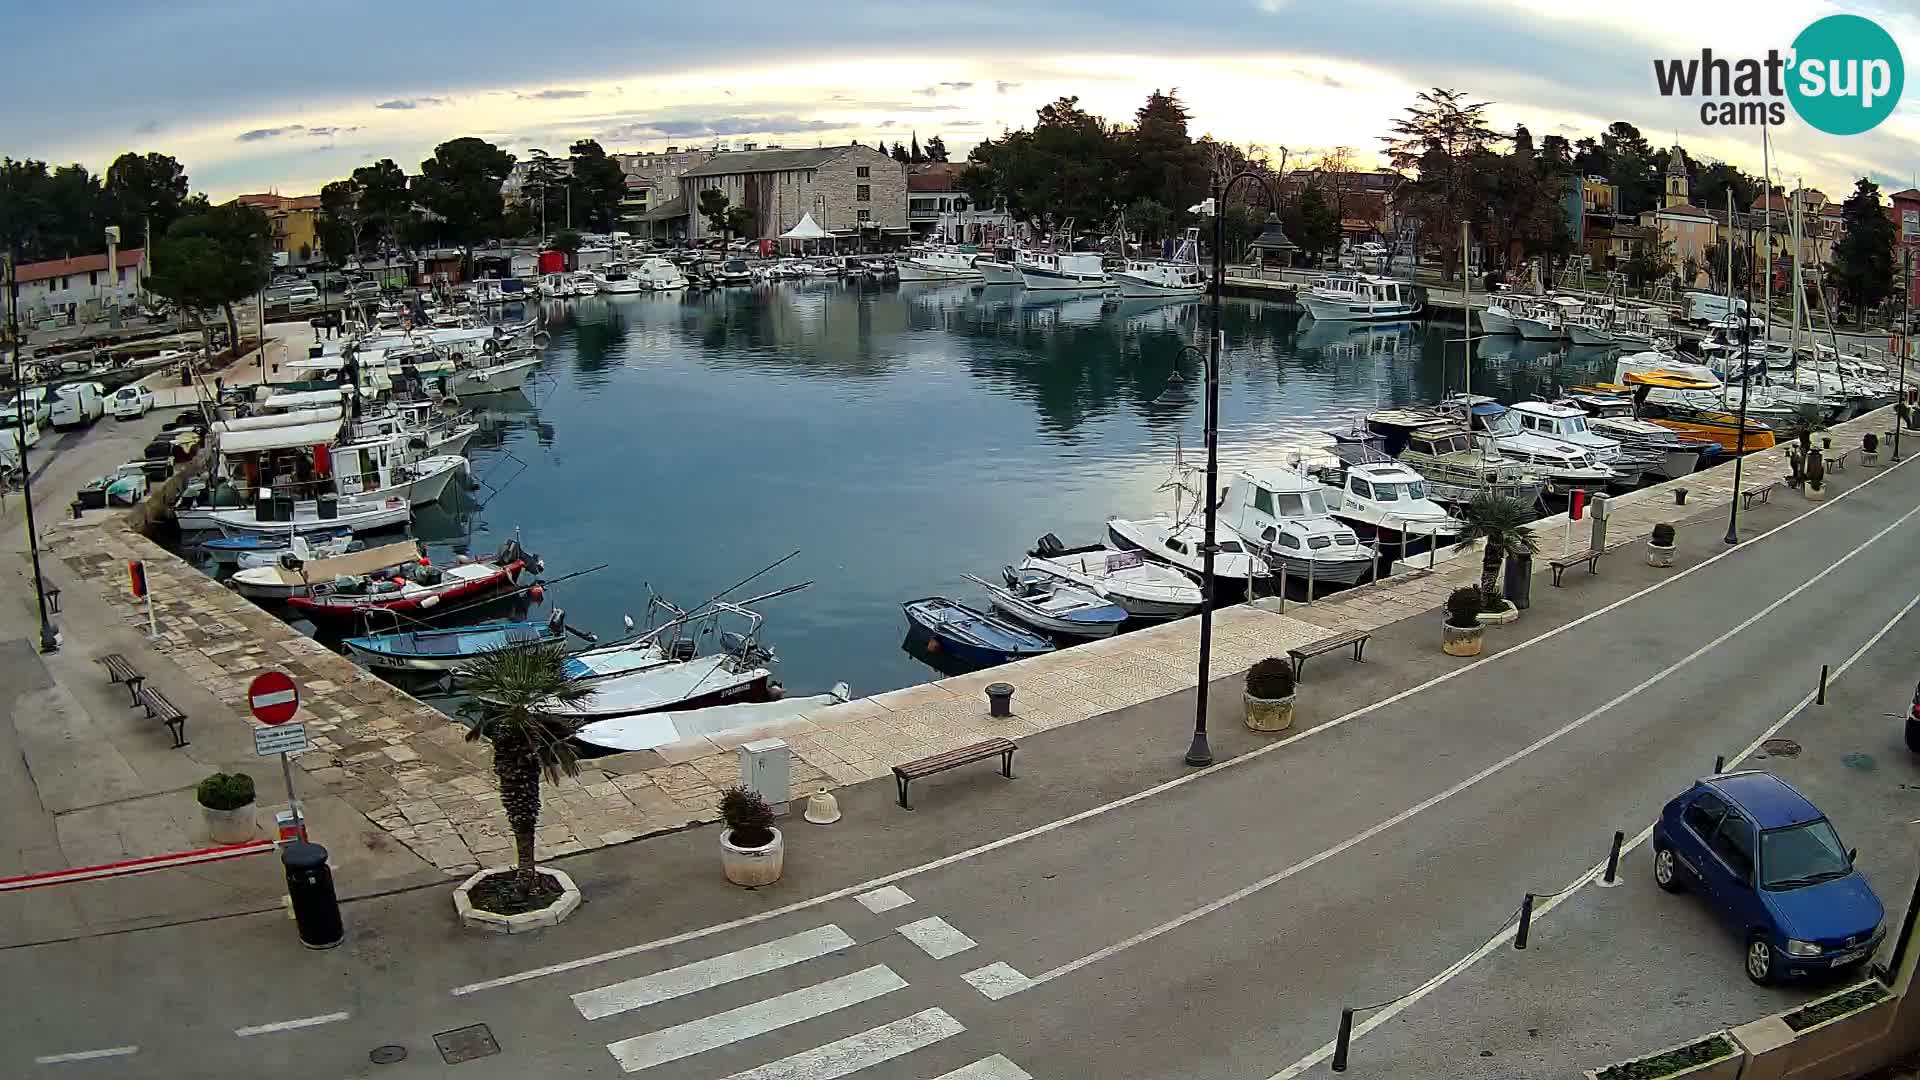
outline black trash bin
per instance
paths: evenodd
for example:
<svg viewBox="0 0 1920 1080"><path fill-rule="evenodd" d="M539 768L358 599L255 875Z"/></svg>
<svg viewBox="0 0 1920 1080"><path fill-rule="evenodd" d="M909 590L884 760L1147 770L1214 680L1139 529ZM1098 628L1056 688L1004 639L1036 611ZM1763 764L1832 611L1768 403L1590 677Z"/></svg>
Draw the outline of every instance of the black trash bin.
<svg viewBox="0 0 1920 1080"><path fill-rule="evenodd" d="M1529 608L1533 558L1528 554L1508 554L1505 561L1502 587L1504 598L1518 609L1524 610Z"/></svg>
<svg viewBox="0 0 1920 1080"><path fill-rule="evenodd" d="M317 517L322 520L336 520L338 516L338 496L333 493L322 493L317 500Z"/></svg>
<svg viewBox="0 0 1920 1080"><path fill-rule="evenodd" d="M282 854L289 897L302 943L310 949L327 949L339 945L344 937L342 918L324 846L296 840L285 845Z"/></svg>

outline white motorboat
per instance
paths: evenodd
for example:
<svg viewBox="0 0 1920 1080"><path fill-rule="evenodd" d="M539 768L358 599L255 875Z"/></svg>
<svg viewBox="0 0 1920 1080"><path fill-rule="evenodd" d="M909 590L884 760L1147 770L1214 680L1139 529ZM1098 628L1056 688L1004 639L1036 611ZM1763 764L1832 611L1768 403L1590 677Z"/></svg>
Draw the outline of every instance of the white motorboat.
<svg viewBox="0 0 1920 1080"><path fill-rule="evenodd" d="M540 280L540 287L545 298L556 299L571 298L580 295L572 274L559 272L544 274Z"/></svg>
<svg viewBox="0 0 1920 1080"><path fill-rule="evenodd" d="M1148 561L1138 551L1117 551L1100 544L1068 549L1052 533L1042 537L1019 570L1047 574L1083 588L1122 607L1134 619L1169 619L1190 615L1200 607L1203 598L1199 587L1181 571L1157 562Z"/></svg>
<svg viewBox="0 0 1920 1080"><path fill-rule="evenodd" d="M1515 319L1519 334L1523 340L1558 341L1567 337L1567 320L1585 306L1583 301L1572 297L1554 296L1545 298L1528 306L1524 311L1517 314Z"/></svg>
<svg viewBox="0 0 1920 1080"><path fill-rule="evenodd" d="M1546 482L1545 472L1501 456L1497 448L1475 447L1467 429L1455 416L1422 409L1392 409L1367 415L1364 428L1328 432L1336 439L1335 454L1352 465L1378 461L1381 455L1407 463L1427 480L1429 496L1444 504L1462 506L1484 491L1532 505L1538 501Z"/></svg>
<svg viewBox="0 0 1920 1080"><path fill-rule="evenodd" d="M981 274L985 284L989 286L1019 286L1024 284L1018 260L1021 253L1017 248L999 248L991 255L980 256L975 262L975 267Z"/></svg>
<svg viewBox="0 0 1920 1080"><path fill-rule="evenodd" d="M520 389L529 375L543 361L539 355L502 360L495 355L495 363L457 367L448 378L447 391L459 397L469 397L510 391Z"/></svg>
<svg viewBox="0 0 1920 1080"><path fill-rule="evenodd" d="M1106 524L1109 539L1119 549L1141 551L1145 556L1174 566L1201 580L1204 576L1204 531L1201 524L1165 515L1136 519L1109 518ZM1271 575L1267 561L1221 529L1216 535L1217 550L1213 561L1217 597L1251 596L1258 582L1264 581Z"/></svg>
<svg viewBox="0 0 1920 1080"><path fill-rule="evenodd" d="M1480 430L1478 438L1483 445L1514 461L1539 468L1551 482L1564 488L1594 488L1616 483L1619 479L1613 469L1597 460L1593 452L1554 437L1523 429L1517 419L1508 417L1509 410L1490 399L1477 399L1470 403L1472 421ZM1468 407L1456 398L1448 403L1459 407Z"/></svg>
<svg viewBox="0 0 1920 1080"><path fill-rule="evenodd" d="M1372 547L1361 543L1352 529L1328 515L1320 482L1287 467L1251 467L1238 470L1229 482L1225 499L1219 511L1222 526L1259 551L1268 564L1280 568L1289 576L1321 583L1352 585L1370 574L1375 566L1376 553Z"/></svg>
<svg viewBox="0 0 1920 1080"><path fill-rule="evenodd" d="M919 250L897 262L896 269L899 281L903 283L973 281L982 280L982 272L974 265L979 256L977 251L962 247L939 245Z"/></svg>
<svg viewBox="0 0 1920 1080"><path fill-rule="evenodd" d="M1411 467L1381 453L1372 461L1353 462L1340 457L1331 465L1308 466L1307 473L1321 482L1329 515L1353 528L1359 537L1391 552L1408 552L1450 542L1462 532L1463 524L1438 502L1429 497L1427 479Z"/></svg>
<svg viewBox="0 0 1920 1080"><path fill-rule="evenodd" d="M634 278L648 291L673 291L688 287L688 280L677 265L665 258L656 256L644 259L632 272Z"/></svg>
<svg viewBox="0 0 1920 1080"><path fill-rule="evenodd" d="M1314 319L1326 321L1382 321L1408 319L1418 314L1422 306L1411 283L1359 273L1359 275L1331 275L1316 280L1311 287L1296 292L1296 299Z"/></svg>
<svg viewBox="0 0 1920 1080"><path fill-rule="evenodd" d="M1513 311L1509 304L1508 296L1504 289L1491 297L1489 305L1479 312L1482 334L1489 336L1510 336L1519 334Z"/></svg>
<svg viewBox="0 0 1920 1080"><path fill-rule="evenodd" d="M739 736L851 700L851 689L842 681L826 694L782 698L775 701L719 705L690 710L659 711L592 722L575 731L573 738L583 744L616 752L650 750L691 739L724 735Z"/></svg>
<svg viewBox="0 0 1920 1080"><path fill-rule="evenodd" d="M687 660L662 663L593 681L594 694L586 700L570 704L549 700L535 706L542 714L588 722L673 709L687 709L766 699L771 696L771 671L756 661L725 652Z"/></svg>
<svg viewBox="0 0 1920 1080"><path fill-rule="evenodd" d="M240 570L227 580L242 596L263 600L284 600L307 595L312 582L330 582L338 578L356 578L379 573L405 564L416 564L421 556L419 545L414 540L403 540L319 559L301 555L306 540L296 534L291 549L282 551L272 563Z"/></svg>
<svg viewBox="0 0 1920 1080"><path fill-rule="evenodd" d="M1129 260L1125 270L1113 272L1109 275L1118 286L1121 297L1135 299L1198 295L1205 289L1207 280L1198 263L1197 228L1190 228L1170 260Z"/></svg>
<svg viewBox="0 0 1920 1080"><path fill-rule="evenodd" d="M1572 393L1562 400L1587 412L1590 430L1619 442L1623 457L1634 456L1644 459L1647 471L1672 479L1679 479L1696 472L1702 455L1717 454L1718 446L1709 440L1687 437L1670 428L1637 418L1631 398L1593 393Z"/></svg>
<svg viewBox="0 0 1920 1080"><path fill-rule="evenodd" d="M645 290L641 280L632 273L624 263L610 262L598 268L596 272L596 279L601 293L615 295L636 294Z"/></svg>
<svg viewBox="0 0 1920 1080"><path fill-rule="evenodd" d="M322 517L316 502L297 504L290 519L282 521L276 512L261 518L258 505L206 511L206 518L213 528L228 536L244 534L279 535L291 531L300 535L346 528L356 533L374 532L404 526L412 520L412 510L407 498L395 496L372 502L342 500L333 505L338 511L332 516Z"/></svg>
<svg viewBox="0 0 1920 1080"><path fill-rule="evenodd" d="M1095 252L1067 252L1051 250L1033 250L1017 253L1024 288L1035 292L1058 291L1076 292L1103 291L1113 287L1114 283L1105 271L1103 256Z"/></svg>
<svg viewBox="0 0 1920 1080"><path fill-rule="evenodd" d="M236 564L241 570L278 565L286 554L291 553L303 561L332 558L366 549L366 543L348 534L316 539L309 543L307 538L294 534L291 539L295 542L289 547L237 552Z"/></svg>
<svg viewBox="0 0 1920 1080"><path fill-rule="evenodd" d="M598 278L590 272L576 272L570 275L569 284L572 295L584 298L598 295L601 290Z"/></svg>
<svg viewBox="0 0 1920 1080"><path fill-rule="evenodd" d="M532 295L524 283L514 278L495 279L491 278L473 282L466 291L470 302L481 305L495 305L520 302L531 299Z"/></svg>
<svg viewBox="0 0 1920 1080"><path fill-rule="evenodd" d="M1523 400L1514 404L1496 423L1500 432L1531 432L1566 443L1585 451L1599 464L1617 467L1621 458L1620 445L1617 440L1596 433L1589 428L1585 412L1575 406ZM1622 482L1637 482L1638 475L1622 474Z"/></svg>
<svg viewBox="0 0 1920 1080"><path fill-rule="evenodd" d="M1108 638L1117 632L1129 615L1124 608L1089 589L1082 588L1040 571L1019 571L1007 566L1003 571L1004 587L970 574L964 576L987 589L993 609L1029 627L1054 635L1086 639Z"/></svg>

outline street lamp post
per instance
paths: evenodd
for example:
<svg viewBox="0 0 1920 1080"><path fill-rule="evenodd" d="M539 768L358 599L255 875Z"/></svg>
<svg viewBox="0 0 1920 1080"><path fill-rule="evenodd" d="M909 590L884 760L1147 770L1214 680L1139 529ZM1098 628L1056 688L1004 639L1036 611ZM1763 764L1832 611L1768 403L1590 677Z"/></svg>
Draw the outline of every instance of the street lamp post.
<svg viewBox="0 0 1920 1080"><path fill-rule="evenodd" d="M1899 395L1896 403L1895 424L1891 460L1895 463L1900 462L1900 443L1902 430L1906 425L1902 417L1908 408L1906 386L1908 358L1908 332L1911 320L1912 270L1911 262L1912 248L1905 248L1902 253L1902 294L1903 298L1901 323L1896 338L1900 374Z"/></svg>
<svg viewBox="0 0 1920 1080"><path fill-rule="evenodd" d="M1730 502L1729 523L1724 540L1727 545L1739 544L1737 526L1744 455L1744 445L1748 400L1752 387L1749 365L1748 344L1750 337L1750 326L1748 332L1742 335L1741 361L1741 396L1736 416L1736 447L1733 497ZM1751 280L1743 286L1743 299L1747 306L1747 310L1751 311ZM1769 340L1771 336L1769 324L1767 329Z"/></svg>
<svg viewBox="0 0 1920 1080"><path fill-rule="evenodd" d="M30 414L36 411L24 394L25 382L22 372L21 351L22 336L17 315L19 296L17 277L18 253L17 246L9 256L7 264L7 324L12 343L14 384L21 392L15 408L20 467L23 479L23 498L39 620L41 653L53 653L59 649L58 635L50 620L37 540L32 491L32 471L28 462L26 428ZM31 419L37 424L37 417Z"/></svg>

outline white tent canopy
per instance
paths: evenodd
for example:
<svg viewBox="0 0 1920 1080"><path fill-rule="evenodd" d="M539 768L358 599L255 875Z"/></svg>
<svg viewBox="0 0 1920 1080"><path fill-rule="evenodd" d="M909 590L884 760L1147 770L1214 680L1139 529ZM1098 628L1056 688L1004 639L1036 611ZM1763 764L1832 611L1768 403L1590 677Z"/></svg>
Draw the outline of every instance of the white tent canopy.
<svg viewBox="0 0 1920 1080"><path fill-rule="evenodd" d="M791 229L781 235L781 239L808 240L828 239L833 235L820 227L814 220L809 212L804 214L801 220Z"/></svg>

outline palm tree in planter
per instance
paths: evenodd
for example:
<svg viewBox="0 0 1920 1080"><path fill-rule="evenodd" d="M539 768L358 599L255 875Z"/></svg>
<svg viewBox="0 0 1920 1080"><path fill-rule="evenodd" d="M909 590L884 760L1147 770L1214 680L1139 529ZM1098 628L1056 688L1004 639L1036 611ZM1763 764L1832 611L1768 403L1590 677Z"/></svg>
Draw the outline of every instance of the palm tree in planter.
<svg viewBox="0 0 1920 1080"><path fill-rule="evenodd" d="M1798 446L1788 450L1790 470L1789 486L1798 488L1807 477L1813 459L1812 440L1814 435L1826 429L1825 412L1821 406L1811 403L1802 403L1790 415L1776 425L1776 432L1793 440Z"/></svg>
<svg viewBox="0 0 1920 1080"><path fill-rule="evenodd" d="M1532 510L1524 502L1489 491L1482 491L1471 499L1462 510L1462 543L1482 538L1485 542L1479 593L1488 613L1504 613L1513 609L1499 596L1498 581L1503 561L1508 555L1531 556L1538 551L1538 540L1527 527L1532 519Z"/></svg>
<svg viewBox="0 0 1920 1080"><path fill-rule="evenodd" d="M539 816L542 778L557 784L562 776L578 776L578 759L569 738L578 727L577 722L543 713L541 708L582 703L595 693L594 688L569 676L565 671L566 649L562 644L526 648L501 648L482 654L470 664L462 678L472 698L459 709L469 742L489 742L502 805L515 840L516 864L512 871L485 872L471 884L470 901L486 910L505 915L542 908L565 888L550 872L536 867L535 837Z"/></svg>

